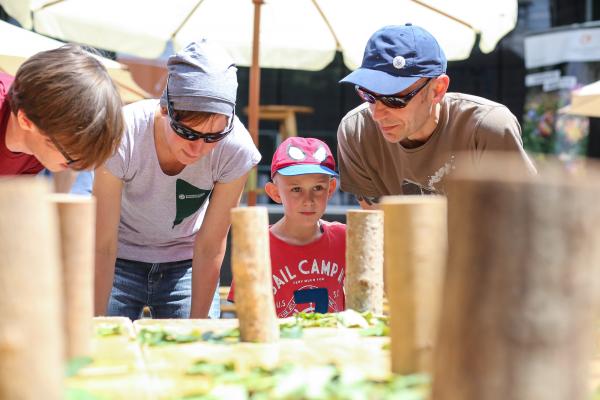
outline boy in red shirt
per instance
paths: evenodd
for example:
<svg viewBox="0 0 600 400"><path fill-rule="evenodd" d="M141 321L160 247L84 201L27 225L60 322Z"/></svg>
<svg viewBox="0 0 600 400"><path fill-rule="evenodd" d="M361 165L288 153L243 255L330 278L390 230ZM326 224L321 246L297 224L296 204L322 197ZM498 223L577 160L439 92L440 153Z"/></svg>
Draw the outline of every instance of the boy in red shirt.
<svg viewBox="0 0 600 400"><path fill-rule="evenodd" d="M272 200L283 205L284 215L281 219L270 227L270 246L273 290L277 315L282 319L299 312L339 312L345 310L345 301L343 289L345 274L345 225L337 222L328 222L321 219L325 211L328 201L334 193L336 186L335 160L328 146L323 142L315 138L291 137L282 142L274 154L271 169L271 181L265 185L265 191ZM228 298L229 302L234 300L233 283Z"/></svg>

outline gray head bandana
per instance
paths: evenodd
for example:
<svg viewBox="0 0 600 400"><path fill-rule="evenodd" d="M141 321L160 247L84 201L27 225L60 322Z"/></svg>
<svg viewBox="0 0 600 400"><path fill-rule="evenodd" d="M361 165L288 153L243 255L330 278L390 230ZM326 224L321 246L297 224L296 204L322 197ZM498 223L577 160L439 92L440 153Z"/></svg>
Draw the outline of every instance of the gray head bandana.
<svg viewBox="0 0 600 400"><path fill-rule="evenodd" d="M201 41L191 43L178 53L170 57L167 62L169 91L169 98L175 110L197 111L224 114L228 116L233 113L236 100L237 83L236 68L228 54L220 47L203 38ZM166 90L164 90L160 100L161 106L166 107Z"/></svg>

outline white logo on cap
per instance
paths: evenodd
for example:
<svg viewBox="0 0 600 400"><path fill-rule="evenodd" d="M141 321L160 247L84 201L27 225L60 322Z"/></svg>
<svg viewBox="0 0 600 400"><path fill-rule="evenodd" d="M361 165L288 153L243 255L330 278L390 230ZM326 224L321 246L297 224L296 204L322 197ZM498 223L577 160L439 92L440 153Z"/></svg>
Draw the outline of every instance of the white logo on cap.
<svg viewBox="0 0 600 400"><path fill-rule="evenodd" d="M290 146L288 149L288 156L292 159L297 161L304 160L306 157L305 153L299 148L294 146Z"/></svg>
<svg viewBox="0 0 600 400"><path fill-rule="evenodd" d="M392 63L396 69L401 69L406 65L406 61L404 57L402 56L395 56Z"/></svg>
<svg viewBox="0 0 600 400"><path fill-rule="evenodd" d="M314 152L313 157L313 158L320 162L323 162L327 157L327 152L323 146L321 146Z"/></svg>

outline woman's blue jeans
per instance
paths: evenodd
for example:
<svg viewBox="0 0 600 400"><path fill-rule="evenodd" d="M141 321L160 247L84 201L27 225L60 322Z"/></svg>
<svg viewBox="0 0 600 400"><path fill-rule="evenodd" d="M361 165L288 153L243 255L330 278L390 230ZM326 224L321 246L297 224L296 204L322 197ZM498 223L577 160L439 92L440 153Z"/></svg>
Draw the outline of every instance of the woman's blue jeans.
<svg viewBox="0 0 600 400"><path fill-rule="evenodd" d="M116 259L115 275L108 305L107 316L124 316L134 320L139 319L145 306L149 307L153 318L189 318L191 308L192 266L192 260L163 263L149 263L120 259ZM220 318L220 299L217 285L209 313L209 318Z"/></svg>

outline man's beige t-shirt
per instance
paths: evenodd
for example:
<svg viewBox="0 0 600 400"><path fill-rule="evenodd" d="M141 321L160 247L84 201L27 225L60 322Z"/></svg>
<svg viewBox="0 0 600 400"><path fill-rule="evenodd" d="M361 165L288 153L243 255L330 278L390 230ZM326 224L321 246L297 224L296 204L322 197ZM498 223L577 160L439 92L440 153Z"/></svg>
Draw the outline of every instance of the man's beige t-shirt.
<svg viewBox="0 0 600 400"><path fill-rule="evenodd" d="M391 143L385 140L374 119L366 102L348 113L342 120L338 129L338 160L342 190L353 194L358 197L377 198L384 195L446 193L445 180L455 168L458 157L465 157L465 153L476 165L488 151L513 151L524 160L524 173L536 171L523 148L521 136L521 128L516 118L505 106L480 97L456 93L447 93L442 100L439 122L433 134L425 144L416 148L405 148L399 143Z"/></svg>

